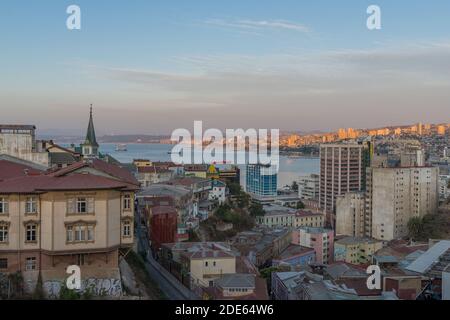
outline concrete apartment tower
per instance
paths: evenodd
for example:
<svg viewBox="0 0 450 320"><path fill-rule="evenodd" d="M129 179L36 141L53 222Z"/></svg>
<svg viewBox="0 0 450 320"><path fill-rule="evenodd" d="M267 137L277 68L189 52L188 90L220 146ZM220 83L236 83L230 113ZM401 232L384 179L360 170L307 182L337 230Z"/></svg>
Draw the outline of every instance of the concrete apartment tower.
<svg viewBox="0 0 450 320"><path fill-rule="evenodd" d="M319 198L320 208L328 213L334 213L336 204L337 197L349 192L357 192L365 189L365 168L368 164L366 160L366 145L354 143L350 144L342 143L344 144L324 144L320 146L320 185Z"/></svg>

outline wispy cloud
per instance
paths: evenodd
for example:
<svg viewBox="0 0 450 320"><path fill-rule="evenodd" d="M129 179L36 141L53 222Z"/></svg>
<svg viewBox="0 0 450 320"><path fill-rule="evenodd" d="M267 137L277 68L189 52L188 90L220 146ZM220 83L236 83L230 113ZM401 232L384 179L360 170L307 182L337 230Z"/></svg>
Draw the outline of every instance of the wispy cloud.
<svg viewBox="0 0 450 320"><path fill-rule="evenodd" d="M305 25L284 20L235 20L213 19L209 19L205 21L207 24L222 27L232 28L237 30L252 31L277 30L287 30L304 33L310 33L311 29Z"/></svg>
<svg viewBox="0 0 450 320"><path fill-rule="evenodd" d="M148 69L120 67L93 67L87 68L103 80L110 81L125 89L133 88L133 101L142 102L142 107L158 114L161 119L168 116L173 122L172 115L178 112L182 115L176 125L198 119L206 120L210 126L220 127L225 124L242 127L297 128L308 130L348 126L361 127L422 121L437 122L448 121L448 102L450 98L450 59L450 41L436 44L418 44L358 50L354 49L267 55L219 55L180 57L175 62L189 70L182 73Z"/></svg>

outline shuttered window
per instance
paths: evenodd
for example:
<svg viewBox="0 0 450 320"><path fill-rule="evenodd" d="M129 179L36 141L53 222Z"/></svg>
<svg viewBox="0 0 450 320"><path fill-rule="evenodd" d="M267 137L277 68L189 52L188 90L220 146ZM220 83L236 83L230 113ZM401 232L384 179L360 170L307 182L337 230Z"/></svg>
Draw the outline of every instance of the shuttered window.
<svg viewBox="0 0 450 320"><path fill-rule="evenodd" d="M93 214L95 211L95 199L92 197L78 197L76 198L69 198L67 201L67 213L70 214Z"/></svg>

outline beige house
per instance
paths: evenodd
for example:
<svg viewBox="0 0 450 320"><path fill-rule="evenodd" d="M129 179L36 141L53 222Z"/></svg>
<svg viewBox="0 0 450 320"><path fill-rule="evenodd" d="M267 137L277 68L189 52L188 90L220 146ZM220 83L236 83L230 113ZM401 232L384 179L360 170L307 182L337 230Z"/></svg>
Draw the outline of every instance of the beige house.
<svg viewBox="0 0 450 320"><path fill-rule="evenodd" d="M291 210L295 212L287 211L284 207L283 210L276 210L267 212L264 216L258 217L258 223L267 226L271 228L280 227L291 227L295 228L302 227L324 227L325 220L324 215L320 213L307 211L303 210Z"/></svg>
<svg viewBox="0 0 450 320"><path fill-rule="evenodd" d="M383 242L373 239L365 238L349 237L345 237L334 242L334 257L335 261L342 261L348 263L357 265L361 264L372 263L372 258L376 251L380 250L383 246Z"/></svg>
<svg viewBox="0 0 450 320"><path fill-rule="evenodd" d="M126 170L99 160L88 162L80 162L58 171L50 173L28 174L0 181L0 272L6 273L21 272L27 281L34 283L40 270L44 282L48 280L63 279L67 277L66 268L70 265L77 265L81 267L82 278L115 278L118 272L118 248L132 245L134 241L133 225L134 217L134 195L138 183ZM1 162L0 171L7 169L11 164Z"/></svg>

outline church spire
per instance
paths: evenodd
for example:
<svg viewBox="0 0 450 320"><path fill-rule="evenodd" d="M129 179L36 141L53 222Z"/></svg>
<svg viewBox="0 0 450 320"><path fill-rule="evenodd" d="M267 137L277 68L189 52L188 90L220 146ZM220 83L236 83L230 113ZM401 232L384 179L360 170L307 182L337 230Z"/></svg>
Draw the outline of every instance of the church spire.
<svg viewBox="0 0 450 320"><path fill-rule="evenodd" d="M91 157L97 157L98 155L98 148L99 146L96 140L96 136L94 127L92 109L92 103L90 106L90 113L89 122L88 126L85 140L83 144L82 145L82 152L84 156Z"/></svg>
<svg viewBox="0 0 450 320"><path fill-rule="evenodd" d="M88 127L85 141L85 145L89 145L98 147L98 144L96 140L96 136L94 127L92 111L92 103L90 106L90 115Z"/></svg>

